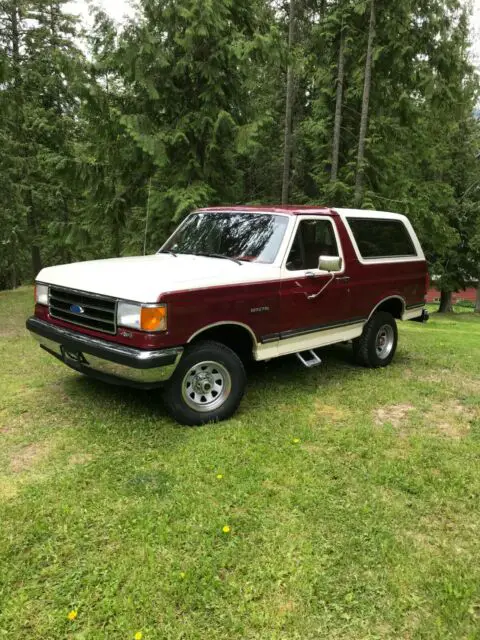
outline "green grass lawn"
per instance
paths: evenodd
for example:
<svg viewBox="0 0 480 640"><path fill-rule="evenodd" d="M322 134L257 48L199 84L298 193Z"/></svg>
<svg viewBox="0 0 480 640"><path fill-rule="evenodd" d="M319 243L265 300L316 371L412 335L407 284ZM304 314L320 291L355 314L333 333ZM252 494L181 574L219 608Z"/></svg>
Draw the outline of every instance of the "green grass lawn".
<svg viewBox="0 0 480 640"><path fill-rule="evenodd" d="M137 631L148 639L247 639L480 638L480 318L471 313L432 318L429 324L402 323L399 351L393 365L386 370L366 370L352 365L348 346L323 350L324 366L308 372L292 357L256 366L250 375L248 393L237 416L228 422L200 428L182 428L167 418L158 394L118 389L80 377L39 350L23 327L33 303L30 288L0 296L0 639L133 639ZM75 621L66 618L71 609L79 612Z"/></svg>

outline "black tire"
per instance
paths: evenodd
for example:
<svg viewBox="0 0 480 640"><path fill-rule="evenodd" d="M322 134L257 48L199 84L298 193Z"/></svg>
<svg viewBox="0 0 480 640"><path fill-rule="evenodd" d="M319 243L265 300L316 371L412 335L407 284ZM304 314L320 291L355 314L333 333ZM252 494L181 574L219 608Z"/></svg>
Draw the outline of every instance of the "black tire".
<svg viewBox="0 0 480 640"><path fill-rule="evenodd" d="M210 422L216 422L228 419L236 412L244 394L246 385L246 376L242 362L235 352L223 344L213 341L202 341L187 347L173 375L165 386L164 399L168 412L179 423L191 426L200 425Z"/></svg>
<svg viewBox="0 0 480 640"><path fill-rule="evenodd" d="M372 316L365 326L362 335L353 341L353 352L355 361L359 364L366 367L375 368L384 367L390 364L395 355L398 341L398 331L396 322L394 318L390 313L379 311ZM384 332L387 335L385 344L389 346L382 353L381 344L381 339Z"/></svg>

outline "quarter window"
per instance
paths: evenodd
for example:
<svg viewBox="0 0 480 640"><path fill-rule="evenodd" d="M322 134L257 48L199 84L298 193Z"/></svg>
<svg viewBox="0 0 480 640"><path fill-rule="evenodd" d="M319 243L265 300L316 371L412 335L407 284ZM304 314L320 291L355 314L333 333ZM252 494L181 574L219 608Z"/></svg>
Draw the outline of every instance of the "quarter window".
<svg viewBox="0 0 480 640"><path fill-rule="evenodd" d="M368 259L415 256L417 255L413 242L407 229L403 223L399 220L357 218L349 217L348 222L362 258Z"/></svg>
<svg viewBox="0 0 480 640"><path fill-rule="evenodd" d="M339 252L333 226L330 220L301 220L299 224L293 244L286 264L286 268L291 271L307 269L318 269L319 256L338 256Z"/></svg>

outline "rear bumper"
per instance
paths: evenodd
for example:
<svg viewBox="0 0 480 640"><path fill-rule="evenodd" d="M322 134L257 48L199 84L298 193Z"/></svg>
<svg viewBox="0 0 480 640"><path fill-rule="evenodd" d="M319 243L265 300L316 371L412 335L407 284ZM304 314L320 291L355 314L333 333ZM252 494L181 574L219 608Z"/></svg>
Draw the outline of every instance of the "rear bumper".
<svg viewBox="0 0 480 640"><path fill-rule="evenodd" d="M427 322L429 318L429 314L425 307L425 304L415 304L407 307L403 314L402 319L403 321L409 320L424 323L422 322Z"/></svg>
<svg viewBox="0 0 480 640"><path fill-rule="evenodd" d="M43 349L76 371L110 383L136 387L151 388L158 386L171 377L183 353L183 347L149 351L142 350L83 335L70 330L58 327L32 316L27 321L26 326Z"/></svg>
<svg viewBox="0 0 480 640"><path fill-rule="evenodd" d="M415 318L412 318L412 321L423 323L425 323L429 321L430 315L428 311L429 310L423 309L421 315Z"/></svg>

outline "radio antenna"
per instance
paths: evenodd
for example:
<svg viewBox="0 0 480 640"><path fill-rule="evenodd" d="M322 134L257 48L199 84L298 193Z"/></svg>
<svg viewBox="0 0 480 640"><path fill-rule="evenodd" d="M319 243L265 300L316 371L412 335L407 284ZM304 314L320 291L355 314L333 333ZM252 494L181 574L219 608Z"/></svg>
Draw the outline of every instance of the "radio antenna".
<svg viewBox="0 0 480 640"><path fill-rule="evenodd" d="M145 257L146 253L147 239L148 227L150 210L150 206L151 186L152 180L150 177L149 184L148 193L147 204L146 217L145 226L144 237L143 254Z"/></svg>

